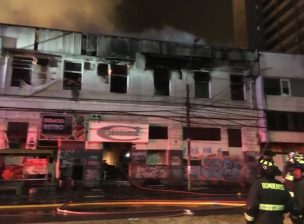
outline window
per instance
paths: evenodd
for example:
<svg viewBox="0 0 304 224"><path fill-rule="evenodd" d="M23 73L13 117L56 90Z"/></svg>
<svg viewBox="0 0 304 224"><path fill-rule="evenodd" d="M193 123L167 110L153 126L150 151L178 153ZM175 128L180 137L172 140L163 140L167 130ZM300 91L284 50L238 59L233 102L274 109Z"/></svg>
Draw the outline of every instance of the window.
<svg viewBox="0 0 304 224"><path fill-rule="evenodd" d="M82 63L76 63L68 61L65 61L64 66L64 74L63 89L66 90L79 90L81 89L82 71Z"/></svg>
<svg viewBox="0 0 304 224"><path fill-rule="evenodd" d="M20 86L22 83L23 82L29 85L31 85L31 77L33 64L34 62L32 57L25 57L19 56L15 56L13 57L12 66L12 71L11 86L13 86L20 87Z"/></svg>
<svg viewBox="0 0 304 224"><path fill-rule="evenodd" d="M149 139L168 139L168 128L163 126L149 126Z"/></svg>
<svg viewBox="0 0 304 224"><path fill-rule="evenodd" d="M109 72L108 69L109 71L108 66L108 64L103 63L99 63L97 67L97 75L105 78L106 77L107 77Z"/></svg>
<svg viewBox="0 0 304 224"><path fill-rule="evenodd" d="M281 79L280 82L281 80L281 91L282 95L290 95L290 84L289 80L285 79Z"/></svg>
<svg viewBox="0 0 304 224"><path fill-rule="evenodd" d="M189 129L189 133L188 134L187 127L184 127L183 130L183 139L186 140L188 136L192 140L205 140L216 141L220 141L221 139L221 132L220 128L198 128L192 127Z"/></svg>
<svg viewBox="0 0 304 224"><path fill-rule="evenodd" d="M165 69L155 69L154 72L154 81L155 95L168 96L169 96L169 70Z"/></svg>
<svg viewBox="0 0 304 224"><path fill-rule="evenodd" d="M9 143L10 148L24 148L26 143L28 127L28 123L24 122L8 122L7 135Z"/></svg>
<svg viewBox="0 0 304 224"><path fill-rule="evenodd" d="M97 54L97 35L93 34L84 34L82 35L81 44L81 54L83 55L96 56Z"/></svg>
<svg viewBox="0 0 304 224"><path fill-rule="evenodd" d="M286 79L265 78L264 78L264 89L265 95L289 95L291 94L290 87L290 80Z"/></svg>
<svg viewBox="0 0 304 224"><path fill-rule="evenodd" d="M243 76L241 75L231 75L230 78L231 95L231 99L234 100L244 100L244 93L243 80Z"/></svg>
<svg viewBox="0 0 304 224"><path fill-rule="evenodd" d="M146 161L147 165L162 165L166 164L166 151L164 150L151 150L147 152L147 159Z"/></svg>
<svg viewBox="0 0 304 224"><path fill-rule="evenodd" d="M111 71L110 88L110 92L117 93L127 93L127 78L128 74L127 67L126 65L116 65L112 64L111 67Z"/></svg>
<svg viewBox="0 0 304 224"><path fill-rule="evenodd" d="M231 147L242 147L242 143L241 130L239 129L228 129L228 146Z"/></svg>
<svg viewBox="0 0 304 224"><path fill-rule="evenodd" d="M210 76L209 72L196 72L194 73L195 87L195 97L198 98L209 98L209 86Z"/></svg>
<svg viewBox="0 0 304 224"><path fill-rule="evenodd" d="M291 112L270 111L266 112L267 124L269 130L278 131L293 131L304 132L304 113L292 112Z"/></svg>

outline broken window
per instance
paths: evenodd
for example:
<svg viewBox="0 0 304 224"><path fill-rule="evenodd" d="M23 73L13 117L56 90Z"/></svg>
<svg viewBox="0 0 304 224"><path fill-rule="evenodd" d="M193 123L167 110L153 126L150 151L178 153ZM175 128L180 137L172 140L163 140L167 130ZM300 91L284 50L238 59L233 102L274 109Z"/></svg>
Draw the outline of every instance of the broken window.
<svg viewBox="0 0 304 224"><path fill-rule="evenodd" d="M24 148L26 143L28 128L28 123L26 122L8 122L7 135L9 143L9 147L12 148Z"/></svg>
<svg viewBox="0 0 304 224"><path fill-rule="evenodd" d="M66 90L78 90L78 92L81 88L82 72L82 63L76 63L68 61L65 61L64 64L64 72L63 89Z"/></svg>
<svg viewBox="0 0 304 224"><path fill-rule="evenodd" d="M149 126L149 139L168 139L168 128L164 126Z"/></svg>
<svg viewBox="0 0 304 224"><path fill-rule="evenodd" d="M14 56L13 58L12 65L12 69L11 86L21 87L19 86L21 86L23 82L29 85L31 85L31 78L34 61L32 57L20 56Z"/></svg>
<svg viewBox="0 0 304 224"><path fill-rule="evenodd" d="M231 97L231 100L244 100L244 93L243 76L241 75L231 75L230 78Z"/></svg>
<svg viewBox="0 0 304 224"><path fill-rule="evenodd" d="M112 64L111 67L111 71L110 88L110 92L119 93L127 93L127 79L128 75L127 66L125 65L120 65Z"/></svg>
<svg viewBox="0 0 304 224"><path fill-rule="evenodd" d="M169 83L170 81L169 70L165 69L155 69L154 72L154 81L155 95L165 96L169 96Z"/></svg>
<svg viewBox="0 0 304 224"><path fill-rule="evenodd" d="M206 128L192 127L188 129L189 128L185 127L183 129L183 138L185 141L188 137L192 140L205 140L216 141L220 141L221 139L221 129L219 128Z"/></svg>
<svg viewBox="0 0 304 224"><path fill-rule="evenodd" d="M241 133L241 129L230 129L226 130L228 131L228 146L231 147L242 147L242 140Z"/></svg>
<svg viewBox="0 0 304 224"><path fill-rule="evenodd" d="M95 56L97 55L97 35L93 34L84 34L82 35L81 46L81 53L82 55Z"/></svg>
<svg viewBox="0 0 304 224"><path fill-rule="evenodd" d="M209 92L209 86L210 76L209 72L196 72L194 73L195 87L195 97L198 98L208 98L210 97Z"/></svg>

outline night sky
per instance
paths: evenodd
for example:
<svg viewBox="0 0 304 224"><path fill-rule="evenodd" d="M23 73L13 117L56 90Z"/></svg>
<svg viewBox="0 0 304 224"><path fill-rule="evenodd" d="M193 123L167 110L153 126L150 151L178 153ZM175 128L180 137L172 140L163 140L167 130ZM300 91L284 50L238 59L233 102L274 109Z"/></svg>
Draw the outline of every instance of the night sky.
<svg viewBox="0 0 304 224"><path fill-rule="evenodd" d="M230 0L47 0L0 0L0 23L24 25L77 31L129 36L152 39L160 39L185 42L192 42L194 37L201 37L201 43L214 45L231 46L233 37L232 30L232 4Z"/></svg>

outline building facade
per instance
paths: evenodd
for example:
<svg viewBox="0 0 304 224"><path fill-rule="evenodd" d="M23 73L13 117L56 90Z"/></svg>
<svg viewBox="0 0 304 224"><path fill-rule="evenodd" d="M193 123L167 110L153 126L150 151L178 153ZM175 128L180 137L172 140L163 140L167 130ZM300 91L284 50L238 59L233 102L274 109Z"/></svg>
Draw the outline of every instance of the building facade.
<svg viewBox="0 0 304 224"><path fill-rule="evenodd" d="M256 52L238 49L220 48L198 45L100 35L39 28L14 26L2 24L0 28L1 51L0 66L1 77L0 84L0 116L1 176L3 181L31 178L45 178L59 184L76 183L91 187L98 186L108 180L123 180L139 184L143 184L152 180L167 185L185 185L189 179L194 187L212 183L247 184L255 175L254 163L260 149L258 134L258 111L256 107L255 79L258 65Z"/></svg>
<svg viewBox="0 0 304 224"><path fill-rule="evenodd" d="M260 57L260 75L257 79L257 103L261 119L259 124L260 130L260 136L261 148L262 148L272 151L276 154L277 163L282 167L289 152L296 151L300 153L304 153L303 142L304 120L303 122L304 115L303 100L304 93L303 88L304 76L303 63L304 57L301 55L284 54L261 52Z"/></svg>
<svg viewBox="0 0 304 224"><path fill-rule="evenodd" d="M248 1L234 0L234 22L235 44L236 47L253 49L258 49L264 51L277 52L281 52L293 54L303 54L304 50L304 44L303 40L304 34L304 0L298 0L287 1L277 0L264 0Z"/></svg>

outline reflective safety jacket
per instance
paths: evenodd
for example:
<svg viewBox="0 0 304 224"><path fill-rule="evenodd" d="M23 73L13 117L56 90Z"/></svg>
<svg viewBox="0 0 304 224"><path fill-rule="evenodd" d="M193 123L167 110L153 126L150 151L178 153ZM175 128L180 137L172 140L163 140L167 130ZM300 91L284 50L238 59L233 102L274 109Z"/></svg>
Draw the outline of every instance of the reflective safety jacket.
<svg viewBox="0 0 304 224"><path fill-rule="evenodd" d="M282 183L272 178L261 177L255 181L251 187L249 192L245 210L245 219L247 223L258 224L283 224L283 220L284 218L283 214L287 212L291 209L292 204L292 200L288 191Z"/></svg>
<svg viewBox="0 0 304 224"><path fill-rule="evenodd" d="M295 182L294 197L294 201L292 209L290 213L291 216L293 220L293 223L304 223L304 178L303 176L300 180L296 180Z"/></svg>

